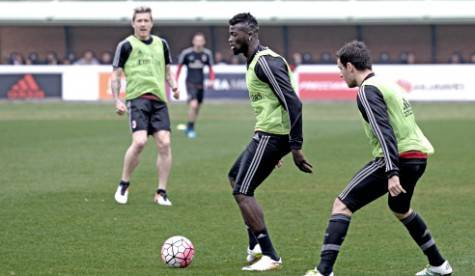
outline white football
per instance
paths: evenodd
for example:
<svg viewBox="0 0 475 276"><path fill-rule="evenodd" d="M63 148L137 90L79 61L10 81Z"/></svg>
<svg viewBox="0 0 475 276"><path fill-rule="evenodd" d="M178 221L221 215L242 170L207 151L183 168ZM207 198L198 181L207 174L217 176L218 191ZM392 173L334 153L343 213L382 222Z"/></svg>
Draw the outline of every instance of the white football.
<svg viewBox="0 0 475 276"><path fill-rule="evenodd" d="M178 268L184 268L190 265L194 256L195 250L193 245L190 240L185 237L181 236L173 236L166 240L163 245L161 249L161 258L165 264L171 267Z"/></svg>

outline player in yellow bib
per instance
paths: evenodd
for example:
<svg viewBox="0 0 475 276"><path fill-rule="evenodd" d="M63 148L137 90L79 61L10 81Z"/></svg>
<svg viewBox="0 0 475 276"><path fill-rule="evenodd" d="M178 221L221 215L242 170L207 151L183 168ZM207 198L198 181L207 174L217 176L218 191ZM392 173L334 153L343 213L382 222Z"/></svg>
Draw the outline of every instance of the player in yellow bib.
<svg viewBox="0 0 475 276"><path fill-rule="evenodd" d="M282 260L274 248L265 224L263 212L254 196L254 191L270 174L284 156L291 152L296 166L302 171L308 173L312 172L311 165L305 160L302 148L303 143L302 124L302 105L295 92L292 82L291 71L285 59L270 49L261 45L259 41L257 20L250 13L240 13L229 20L229 44L235 54L243 54L247 60L246 82L252 107L256 116L255 131L250 143L237 159L229 172L228 177L233 188L233 195L239 207L245 223L248 227L249 245L247 252L247 261L251 264L241 269L248 271L265 271L279 268L282 264Z"/></svg>
<svg viewBox="0 0 475 276"><path fill-rule="evenodd" d="M147 7L139 7L134 10L132 22L134 33L119 43L114 57L111 86L114 97L117 114L122 115L128 112L129 123L132 134L132 142L125 154L121 179L115 194L115 200L121 205L127 203L131 175L139 162L139 156L145 146L149 134L153 136L158 151L157 164L157 169L159 177L158 186L153 201L160 205L167 206L173 205L168 197L166 190L171 167L172 159L170 144L170 123L167 102L165 80L173 90L173 97L178 98L179 93L174 76L170 71L171 56L168 44L165 40L157 36L151 35L153 24L151 9ZM120 78L123 73L126 79L126 104L119 97L121 83Z"/></svg>
<svg viewBox="0 0 475 276"><path fill-rule="evenodd" d="M307 272L306 276L334 276L333 267L349 227L352 215L360 209L377 199L387 194L388 206L408 231L421 250L427 257L429 264L426 268L415 274L419 276L441 276L451 275L452 269L448 261L442 257L430 232L422 217L411 208L411 199L417 183L422 176L426 168L428 156L433 153L434 149L417 124L411 106L400 87L394 83L386 81L380 78L373 73L369 51L364 43L357 41L346 43L337 53L337 64L341 77L350 88L360 87L356 100L365 132L371 145L374 159L364 166L351 180L346 187L334 201L332 212L324 237L320 255L320 263L312 270ZM383 270L379 275L386 275Z"/></svg>

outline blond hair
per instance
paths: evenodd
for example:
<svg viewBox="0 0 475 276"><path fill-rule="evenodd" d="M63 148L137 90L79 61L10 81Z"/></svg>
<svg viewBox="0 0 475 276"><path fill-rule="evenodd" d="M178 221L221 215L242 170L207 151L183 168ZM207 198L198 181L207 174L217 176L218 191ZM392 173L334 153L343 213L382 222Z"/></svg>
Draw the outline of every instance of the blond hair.
<svg viewBox="0 0 475 276"><path fill-rule="evenodd" d="M150 14L150 18L153 22L152 13L152 11L150 7L142 6L135 8L133 14L132 21L135 21L136 15L142 13L148 13Z"/></svg>

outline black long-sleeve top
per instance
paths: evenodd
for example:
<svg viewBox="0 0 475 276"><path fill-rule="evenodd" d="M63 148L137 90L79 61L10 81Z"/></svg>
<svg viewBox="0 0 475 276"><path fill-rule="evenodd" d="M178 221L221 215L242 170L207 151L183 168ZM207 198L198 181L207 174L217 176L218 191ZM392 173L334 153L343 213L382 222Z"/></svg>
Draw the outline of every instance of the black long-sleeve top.
<svg viewBox="0 0 475 276"><path fill-rule="evenodd" d="M265 55L260 57L254 69L256 76L263 82L268 84L283 106L289 115L290 125L290 130L289 141L291 149L301 149L303 144L302 123L302 104L292 86L290 78L287 64L282 57L276 57ZM266 49L265 47L259 46L255 53L248 59L248 66L258 51Z"/></svg>
<svg viewBox="0 0 475 276"><path fill-rule="evenodd" d="M360 87L357 98L357 102L358 108L366 122L368 122L378 140L383 152L383 156L385 160L386 172L388 177L399 174L399 156L397 144L397 140L389 120L388 108L381 91L376 86L370 85L365 85L363 80L363 85ZM367 79L374 76L374 73L370 73L365 79Z"/></svg>

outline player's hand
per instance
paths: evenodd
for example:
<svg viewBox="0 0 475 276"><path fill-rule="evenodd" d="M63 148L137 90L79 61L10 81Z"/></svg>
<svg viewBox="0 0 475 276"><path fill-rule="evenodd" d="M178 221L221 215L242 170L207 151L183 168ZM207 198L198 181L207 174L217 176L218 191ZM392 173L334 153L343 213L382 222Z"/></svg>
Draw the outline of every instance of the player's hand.
<svg viewBox="0 0 475 276"><path fill-rule="evenodd" d="M292 154L295 165L302 171L306 173L312 173L312 165L310 164L306 161L304 156L302 150L292 150Z"/></svg>
<svg viewBox="0 0 475 276"><path fill-rule="evenodd" d="M276 165L275 167L277 168L281 168L283 165L283 161L281 158Z"/></svg>
<svg viewBox="0 0 475 276"><path fill-rule="evenodd" d="M125 104L119 99L117 99L115 104L116 106L116 113L119 115L123 115L126 111L127 113L127 108Z"/></svg>
<svg viewBox="0 0 475 276"><path fill-rule="evenodd" d="M214 80L207 79L209 80L206 81L206 87L209 88L213 88L214 84Z"/></svg>
<svg viewBox="0 0 475 276"><path fill-rule="evenodd" d="M399 178L399 176L395 175L388 179L388 190L390 194L390 195L394 197L399 195L402 191L402 193L407 193L405 189L401 186Z"/></svg>
<svg viewBox="0 0 475 276"><path fill-rule="evenodd" d="M179 89L177 88L176 88L172 90L173 92L173 98L177 100L179 99L180 93Z"/></svg>

